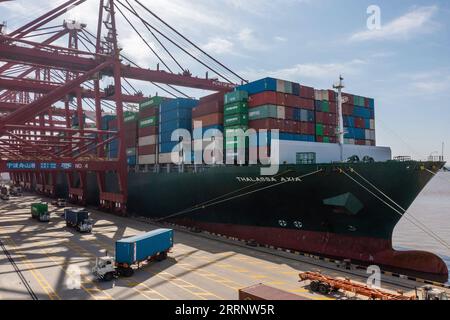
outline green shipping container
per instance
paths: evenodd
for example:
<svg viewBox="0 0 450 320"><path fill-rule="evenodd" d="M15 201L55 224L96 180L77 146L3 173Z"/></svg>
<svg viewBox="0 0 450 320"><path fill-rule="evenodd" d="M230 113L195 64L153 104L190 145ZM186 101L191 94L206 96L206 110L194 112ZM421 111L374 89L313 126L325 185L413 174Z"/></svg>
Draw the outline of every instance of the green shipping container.
<svg viewBox="0 0 450 320"><path fill-rule="evenodd" d="M330 138L328 137L323 137L323 142L326 143L330 143Z"/></svg>
<svg viewBox="0 0 450 320"><path fill-rule="evenodd" d="M125 112L124 115L124 122L129 122L138 121L138 114L133 112Z"/></svg>
<svg viewBox="0 0 450 320"><path fill-rule="evenodd" d="M225 105L237 102L248 101L248 92L244 91L233 91L233 92L225 94L224 99Z"/></svg>
<svg viewBox="0 0 450 320"><path fill-rule="evenodd" d="M323 126L322 124L316 124L316 135L319 136L323 136L324 133Z"/></svg>
<svg viewBox="0 0 450 320"><path fill-rule="evenodd" d="M241 101L233 103L232 103L225 105L224 110L224 115L244 114L247 114L248 112L248 102L246 101Z"/></svg>
<svg viewBox="0 0 450 320"><path fill-rule="evenodd" d="M139 104L139 110L141 110L154 107L158 107L163 101L167 100L167 98L156 96L154 97L149 99Z"/></svg>
<svg viewBox="0 0 450 320"><path fill-rule="evenodd" d="M33 203L31 206L31 213L32 217L39 217L39 216L48 212L48 204L46 203Z"/></svg>
<svg viewBox="0 0 450 320"><path fill-rule="evenodd" d="M249 119L247 114L238 114L236 115L225 116L224 119L224 126L228 127L229 126L244 125L248 125L248 123Z"/></svg>
<svg viewBox="0 0 450 320"><path fill-rule="evenodd" d="M268 118L275 118L275 119L279 118L278 110L279 110L277 106L275 105L266 105L258 107L249 109L249 119L250 121Z"/></svg>
<svg viewBox="0 0 450 320"><path fill-rule="evenodd" d="M249 140L247 137L244 141L240 142L240 140L236 137L232 138L225 138L224 141L224 149L228 151L230 150L243 149L248 149L249 145ZM245 143L242 145L240 144Z"/></svg>
<svg viewBox="0 0 450 320"><path fill-rule="evenodd" d="M151 117L140 120L139 125L140 128L142 128L158 126L159 122L158 119L159 121L158 117L154 116L155 117Z"/></svg>
<svg viewBox="0 0 450 320"><path fill-rule="evenodd" d="M329 101L327 101L323 100L322 102L321 100L321 111L324 112L328 112L326 113L330 112L330 106Z"/></svg>
<svg viewBox="0 0 450 320"><path fill-rule="evenodd" d="M248 126L244 126L246 125L242 126L232 126L225 128L224 136L226 137L229 136L233 136L237 134L237 130L243 130L244 134L248 129Z"/></svg>

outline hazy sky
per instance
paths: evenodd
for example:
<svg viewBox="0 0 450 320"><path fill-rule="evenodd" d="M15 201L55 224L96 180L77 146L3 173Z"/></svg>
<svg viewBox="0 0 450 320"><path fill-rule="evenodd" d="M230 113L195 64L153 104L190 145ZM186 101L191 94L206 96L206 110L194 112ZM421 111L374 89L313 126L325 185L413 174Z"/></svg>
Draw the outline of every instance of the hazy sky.
<svg viewBox="0 0 450 320"><path fill-rule="evenodd" d="M341 72L345 76L348 92L376 98L377 144L391 146L395 155L410 155L416 158L423 158L436 151L440 153L442 141L446 142L446 157L450 158L450 1L326 0L141 0L169 23L232 69L251 81L269 75L320 88L329 88ZM42 0L38 1L19 0L9 3L0 4L0 20L6 20L10 31L63 1ZM125 54L144 66L154 68L157 60L119 16L119 38ZM75 18L88 24L88 30L95 32L98 0L90 0L75 11L65 14L59 21ZM381 30L369 30L367 26L367 8L371 5L377 5L381 11ZM206 69L185 58L185 63L194 74L203 75ZM153 39L135 19L136 26L156 49ZM148 85L136 85L147 94L154 94L154 89Z"/></svg>

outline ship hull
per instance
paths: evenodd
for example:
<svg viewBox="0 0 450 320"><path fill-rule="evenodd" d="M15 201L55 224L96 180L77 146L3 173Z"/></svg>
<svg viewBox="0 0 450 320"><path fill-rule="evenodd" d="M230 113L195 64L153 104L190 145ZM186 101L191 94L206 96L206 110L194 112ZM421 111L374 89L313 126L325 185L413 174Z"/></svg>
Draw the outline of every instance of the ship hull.
<svg viewBox="0 0 450 320"><path fill-rule="evenodd" d="M139 172L129 173L128 212L158 220L162 220L244 240L253 240L261 244L338 259L349 259L361 265L377 265L385 270L445 283L448 279L448 269L442 259L431 253L419 251L395 251L392 246L393 230L421 191L442 167L444 163L385 162L365 164L288 165L280 167L279 174L273 177L261 177L259 166L231 166L203 167L196 170L185 168L184 172ZM118 185L110 175L106 184L111 188ZM89 190L90 195L96 195L96 190Z"/></svg>

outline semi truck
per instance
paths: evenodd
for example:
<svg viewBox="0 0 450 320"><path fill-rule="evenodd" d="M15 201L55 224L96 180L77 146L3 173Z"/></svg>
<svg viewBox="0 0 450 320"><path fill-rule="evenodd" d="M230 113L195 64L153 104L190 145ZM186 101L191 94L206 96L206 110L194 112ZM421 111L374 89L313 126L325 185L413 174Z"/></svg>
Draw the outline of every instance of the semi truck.
<svg viewBox="0 0 450 320"><path fill-rule="evenodd" d="M48 209L48 204L46 203L33 203L31 206L31 215L33 219L36 219L41 222L49 222L50 220L50 215Z"/></svg>
<svg viewBox="0 0 450 320"><path fill-rule="evenodd" d="M66 222L66 226L73 228L82 233L88 233L92 232L93 225L93 221L90 217L89 211L82 209L64 209L64 217Z"/></svg>
<svg viewBox="0 0 450 320"><path fill-rule="evenodd" d="M92 271L95 277L100 280L106 281L110 281L121 276L128 277L133 276L135 266L139 267L142 262L162 261L166 259L168 253L173 246L173 230L169 229L159 229L144 234L129 238L116 241L115 246L115 257L108 256L97 258L95 265Z"/></svg>
<svg viewBox="0 0 450 320"><path fill-rule="evenodd" d="M58 207L58 208L62 208L66 207L66 200L62 198L60 198L52 202L52 205Z"/></svg>
<svg viewBox="0 0 450 320"><path fill-rule="evenodd" d="M0 189L0 198L3 200L9 200L10 198L10 190L9 186L2 186Z"/></svg>
<svg viewBox="0 0 450 320"><path fill-rule="evenodd" d="M22 188L19 186L14 186L10 188L10 194L13 196L18 197L22 196Z"/></svg>

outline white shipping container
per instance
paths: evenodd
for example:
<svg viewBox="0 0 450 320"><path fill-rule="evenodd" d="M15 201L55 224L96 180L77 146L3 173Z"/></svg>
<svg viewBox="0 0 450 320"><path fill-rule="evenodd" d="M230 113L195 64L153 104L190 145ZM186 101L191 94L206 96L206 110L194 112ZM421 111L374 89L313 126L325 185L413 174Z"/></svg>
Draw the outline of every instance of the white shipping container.
<svg viewBox="0 0 450 320"><path fill-rule="evenodd" d="M153 135L149 136L141 137L139 139L139 146L144 146L153 145L157 144L157 135Z"/></svg>
<svg viewBox="0 0 450 320"><path fill-rule="evenodd" d="M277 92L283 92L284 94L285 90L285 81L277 79Z"/></svg>
<svg viewBox="0 0 450 320"><path fill-rule="evenodd" d="M151 165L156 163L156 155L145 155L143 156L139 156L139 164L142 165Z"/></svg>
<svg viewBox="0 0 450 320"><path fill-rule="evenodd" d="M371 130L375 130L375 120L371 119L370 122L370 128Z"/></svg>
<svg viewBox="0 0 450 320"><path fill-rule="evenodd" d="M183 157L182 155L181 157L179 152L174 152L170 153L163 153L159 154L159 163L162 164L182 164L183 162ZM192 158L189 158L185 153L184 158L184 163L188 163L192 162ZM188 155L191 156L191 154Z"/></svg>
<svg viewBox="0 0 450 320"><path fill-rule="evenodd" d="M286 111L284 106L278 106L277 109L277 118L280 119L286 119Z"/></svg>
<svg viewBox="0 0 450 320"><path fill-rule="evenodd" d="M321 99L321 94L320 90L314 90L314 94L315 98L313 99L320 101Z"/></svg>

